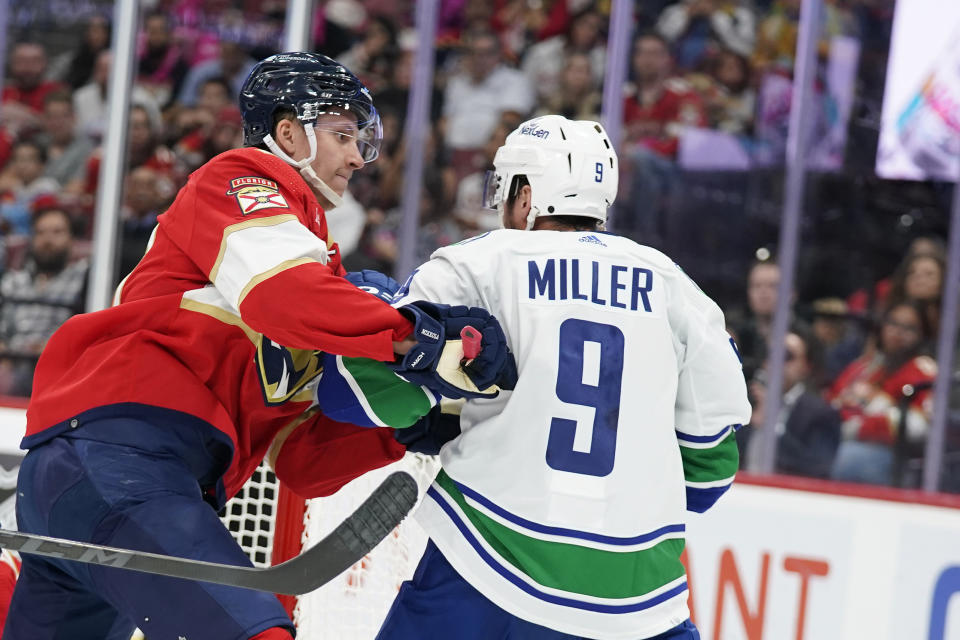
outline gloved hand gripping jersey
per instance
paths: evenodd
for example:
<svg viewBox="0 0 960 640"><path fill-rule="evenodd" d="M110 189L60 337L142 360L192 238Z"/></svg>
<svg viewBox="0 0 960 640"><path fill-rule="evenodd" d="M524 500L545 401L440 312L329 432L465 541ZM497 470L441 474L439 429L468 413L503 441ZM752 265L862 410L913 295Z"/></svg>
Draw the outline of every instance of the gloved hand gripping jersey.
<svg viewBox="0 0 960 640"><path fill-rule="evenodd" d="M499 393L499 388L514 389L517 377L516 363L506 344L506 338L496 318L480 308L439 304L422 300L397 308L416 325L412 336L418 343L393 367L396 373L412 383L426 386L449 398L493 398ZM480 333L481 352L463 366L464 354L461 332L470 325Z"/></svg>

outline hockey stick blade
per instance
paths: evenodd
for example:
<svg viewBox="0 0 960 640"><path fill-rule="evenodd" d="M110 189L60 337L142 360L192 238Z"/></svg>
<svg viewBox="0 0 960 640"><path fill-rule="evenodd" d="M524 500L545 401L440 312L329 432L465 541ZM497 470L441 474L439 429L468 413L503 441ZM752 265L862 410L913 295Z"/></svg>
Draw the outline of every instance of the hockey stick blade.
<svg viewBox="0 0 960 640"><path fill-rule="evenodd" d="M402 521L416 503L418 492L416 483L409 473L398 471L389 475L359 507L333 531L304 553L279 565L267 568L256 568L221 564L84 543L0 529L0 547L25 553L213 583L287 595L299 595L313 591L331 580L365 556Z"/></svg>

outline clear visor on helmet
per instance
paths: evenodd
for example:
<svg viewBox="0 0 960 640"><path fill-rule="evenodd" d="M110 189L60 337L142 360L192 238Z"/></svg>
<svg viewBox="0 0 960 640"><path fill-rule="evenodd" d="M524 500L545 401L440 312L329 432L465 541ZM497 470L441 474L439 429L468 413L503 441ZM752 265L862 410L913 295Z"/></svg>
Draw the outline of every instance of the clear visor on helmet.
<svg viewBox="0 0 960 640"><path fill-rule="evenodd" d="M305 122L312 118L315 131L331 133L340 141L352 140L365 163L370 163L378 157L383 137L382 120L374 107L364 104L362 109L351 110L349 105L321 105L316 112L304 114L301 118Z"/></svg>
<svg viewBox="0 0 960 640"><path fill-rule="evenodd" d="M503 199L503 195L502 178L495 171L487 170L485 176L483 187L481 194L481 203L484 208L494 209L498 209Z"/></svg>

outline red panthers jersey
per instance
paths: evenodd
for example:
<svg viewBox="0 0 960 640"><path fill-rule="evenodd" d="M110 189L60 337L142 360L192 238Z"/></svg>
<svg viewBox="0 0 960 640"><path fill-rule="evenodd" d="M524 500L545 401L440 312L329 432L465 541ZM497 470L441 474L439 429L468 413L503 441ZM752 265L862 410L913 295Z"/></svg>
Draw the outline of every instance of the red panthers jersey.
<svg viewBox="0 0 960 640"><path fill-rule="evenodd" d="M886 370L879 359L865 356L851 363L838 377L826 394L828 400L840 411L844 421L844 430L846 437L892 445L903 418L900 407L904 385L917 385L934 382L937 371L936 361L927 356L917 356L907 361L894 371ZM929 428L932 406L932 389L924 388L914 395L907 406L906 433L908 440L916 442L924 439Z"/></svg>
<svg viewBox="0 0 960 640"><path fill-rule="evenodd" d="M227 497L235 493L271 447L278 475L300 494L328 493L354 476L399 457L403 451L387 429L366 429L333 423L311 411L312 390L322 370L320 351L385 361L394 359L393 343L411 333L411 323L386 303L345 281L337 245L329 239L323 210L298 172L268 152L247 147L221 154L193 173L167 212L160 216L145 256L118 288L114 307L70 319L51 338L36 367L32 398L27 413L26 448L79 426L93 408L97 416L128 403L175 410L196 416L224 433L233 444L233 459L223 481ZM334 466L316 464L321 454Z"/></svg>

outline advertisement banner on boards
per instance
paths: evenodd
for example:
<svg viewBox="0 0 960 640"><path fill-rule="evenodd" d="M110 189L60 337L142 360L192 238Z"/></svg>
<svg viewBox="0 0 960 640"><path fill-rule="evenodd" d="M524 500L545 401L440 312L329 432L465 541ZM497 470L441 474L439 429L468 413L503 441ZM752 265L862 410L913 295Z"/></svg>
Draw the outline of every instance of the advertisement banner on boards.
<svg viewBox="0 0 960 640"><path fill-rule="evenodd" d="M752 485L739 483L708 513L690 518L686 555L692 615L705 640L821 640L839 638L846 640L960 640L960 544L960 509Z"/></svg>

